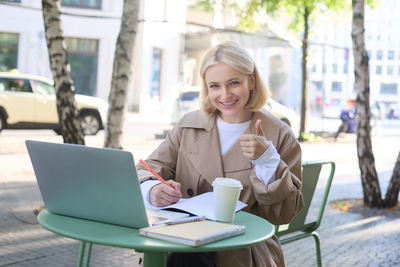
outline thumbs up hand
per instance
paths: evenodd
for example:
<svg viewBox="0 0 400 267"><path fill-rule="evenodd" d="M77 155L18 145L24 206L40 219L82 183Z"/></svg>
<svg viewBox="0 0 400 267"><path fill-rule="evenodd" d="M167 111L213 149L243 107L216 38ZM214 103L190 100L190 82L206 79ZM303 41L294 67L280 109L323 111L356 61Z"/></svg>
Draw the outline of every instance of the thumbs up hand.
<svg viewBox="0 0 400 267"><path fill-rule="evenodd" d="M257 120L255 124L256 132L256 134L243 134L239 139L242 150L243 153L245 157L249 158L250 160L254 160L261 156L264 152L268 149L269 145L264 135L261 125L261 120Z"/></svg>

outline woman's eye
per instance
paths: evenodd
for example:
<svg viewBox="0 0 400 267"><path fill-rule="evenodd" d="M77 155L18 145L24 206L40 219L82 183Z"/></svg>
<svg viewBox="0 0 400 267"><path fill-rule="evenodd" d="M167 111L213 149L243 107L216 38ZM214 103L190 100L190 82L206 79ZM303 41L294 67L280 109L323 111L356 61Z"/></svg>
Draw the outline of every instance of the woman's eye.
<svg viewBox="0 0 400 267"><path fill-rule="evenodd" d="M212 84L208 86L210 87L209 88L213 89L218 88L218 85L216 84Z"/></svg>
<svg viewBox="0 0 400 267"><path fill-rule="evenodd" d="M238 85L241 83L238 81L232 81L231 84L233 86Z"/></svg>

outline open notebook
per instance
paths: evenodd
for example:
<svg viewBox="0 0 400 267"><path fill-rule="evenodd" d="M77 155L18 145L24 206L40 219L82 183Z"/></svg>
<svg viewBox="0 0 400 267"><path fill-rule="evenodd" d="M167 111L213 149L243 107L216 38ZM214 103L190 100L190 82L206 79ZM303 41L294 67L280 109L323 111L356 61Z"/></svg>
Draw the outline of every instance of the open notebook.
<svg viewBox="0 0 400 267"><path fill-rule="evenodd" d="M176 209L184 212L188 212L195 215L204 216L208 219L212 220L216 220L213 211L213 192L207 192L191 198L182 199L178 202L174 204L168 206L162 207L157 207L152 205L148 203L145 204L146 208L154 210L169 209ZM236 212L240 210L248 205L238 200L235 211Z"/></svg>

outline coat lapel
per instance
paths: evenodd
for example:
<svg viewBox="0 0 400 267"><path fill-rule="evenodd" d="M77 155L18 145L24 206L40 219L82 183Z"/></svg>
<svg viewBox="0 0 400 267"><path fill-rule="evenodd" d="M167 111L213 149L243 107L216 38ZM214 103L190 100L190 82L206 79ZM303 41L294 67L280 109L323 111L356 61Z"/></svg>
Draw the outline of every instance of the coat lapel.
<svg viewBox="0 0 400 267"><path fill-rule="evenodd" d="M188 150L188 157L198 172L211 184L216 177L222 177L224 176L221 153L220 152L220 148L218 132L215 122L215 118L216 117L212 116L209 121L208 125L201 131L197 131L197 138L195 138L192 146Z"/></svg>

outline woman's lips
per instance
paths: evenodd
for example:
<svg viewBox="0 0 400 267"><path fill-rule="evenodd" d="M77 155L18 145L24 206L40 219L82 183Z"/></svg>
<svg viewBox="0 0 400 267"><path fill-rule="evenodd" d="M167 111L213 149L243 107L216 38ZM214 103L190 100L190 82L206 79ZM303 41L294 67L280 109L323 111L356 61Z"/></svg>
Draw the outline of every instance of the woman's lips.
<svg viewBox="0 0 400 267"><path fill-rule="evenodd" d="M235 105L238 101L239 100L231 100L233 101L218 102L225 108L229 108Z"/></svg>

